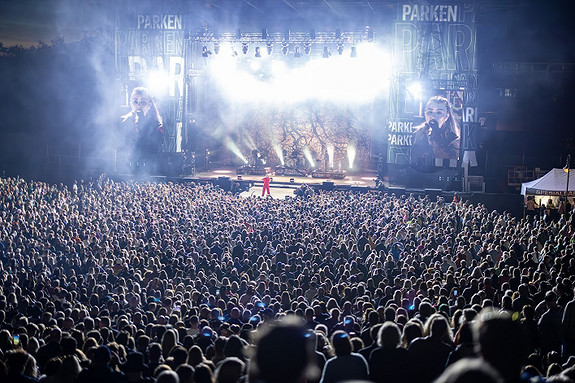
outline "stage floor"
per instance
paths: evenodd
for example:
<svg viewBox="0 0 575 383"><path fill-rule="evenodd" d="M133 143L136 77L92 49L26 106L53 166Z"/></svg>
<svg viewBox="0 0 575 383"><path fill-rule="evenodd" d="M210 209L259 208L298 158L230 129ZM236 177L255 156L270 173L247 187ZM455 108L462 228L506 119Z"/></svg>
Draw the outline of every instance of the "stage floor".
<svg viewBox="0 0 575 383"><path fill-rule="evenodd" d="M310 176L278 176L271 174L272 179L271 186L278 185L288 186L291 185L297 187L303 184L314 185L321 185L325 182L332 182L336 185L341 186L376 187L377 171L358 171L346 175L344 179L320 178L313 178ZM246 174L238 175L236 169L226 168L221 168L208 171L199 172L194 175L182 176L183 179L188 180L207 181L217 179L220 177L230 177L231 180L238 180L240 175L242 181L249 181L257 185L263 184L262 180L263 176L259 175L248 175Z"/></svg>

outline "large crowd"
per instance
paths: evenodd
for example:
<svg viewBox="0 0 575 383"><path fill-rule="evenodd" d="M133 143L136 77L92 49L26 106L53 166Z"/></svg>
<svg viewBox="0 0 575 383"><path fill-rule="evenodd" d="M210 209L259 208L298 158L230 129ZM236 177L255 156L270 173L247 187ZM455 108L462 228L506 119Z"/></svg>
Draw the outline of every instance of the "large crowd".
<svg viewBox="0 0 575 383"><path fill-rule="evenodd" d="M575 218L568 212L551 221L537 217L518 218L459 200L387 194L380 191L307 191L286 199L242 197L210 185L118 182L102 177L95 182L58 185L0 177L0 382L59 382L304 383L332 383L349 380L385 382L464 382L575 381L575 257Z"/></svg>

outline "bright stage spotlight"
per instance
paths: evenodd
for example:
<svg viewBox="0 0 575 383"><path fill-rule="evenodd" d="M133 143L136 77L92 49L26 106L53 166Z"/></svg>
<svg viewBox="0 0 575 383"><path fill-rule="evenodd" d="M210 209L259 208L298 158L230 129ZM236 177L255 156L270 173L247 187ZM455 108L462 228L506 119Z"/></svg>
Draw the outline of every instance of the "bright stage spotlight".
<svg viewBox="0 0 575 383"><path fill-rule="evenodd" d="M323 51L322 57L325 58L329 58L331 55L331 53L328 46L324 46Z"/></svg>
<svg viewBox="0 0 575 383"><path fill-rule="evenodd" d="M260 47L256 47L255 50L255 56L256 58L260 58L262 57L261 54Z"/></svg>
<svg viewBox="0 0 575 383"><path fill-rule="evenodd" d="M289 43L285 42L283 42L282 45L282 54L284 55L288 55L289 51Z"/></svg>
<svg viewBox="0 0 575 383"><path fill-rule="evenodd" d="M422 98L423 91L423 87L421 83L422 82L416 81L412 83L407 87L408 91L414 99L418 100Z"/></svg>
<svg viewBox="0 0 575 383"><path fill-rule="evenodd" d="M269 42L266 45L267 53L270 57L272 55L273 49L273 43Z"/></svg>
<svg viewBox="0 0 575 383"><path fill-rule="evenodd" d="M248 44L246 43L242 43L242 52L245 56L248 52Z"/></svg>
<svg viewBox="0 0 575 383"><path fill-rule="evenodd" d="M245 139L245 143L251 151L252 150L257 150L256 144L251 136L252 135L246 134Z"/></svg>
<svg viewBox="0 0 575 383"><path fill-rule="evenodd" d="M351 49L350 57L355 58L357 57L357 50L355 46L352 46Z"/></svg>
<svg viewBox="0 0 575 383"><path fill-rule="evenodd" d="M282 166L285 166L285 161L282 149L280 145L279 144L275 144L274 143L273 148Z"/></svg>
<svg viewBox="0 0 575 383"><path fill-rule="evenodd" d="M262 65L261 60L250 60L250 69L255 72L259 72L262 67Z"/></svg>
<svg viewBox="0 0 575 383"><path fill-rule="evenodd" d="M294 57L296 58L300 58L302 56L300 47L298 46L296 46L294 50Z"/></svg>
<svg viewBox="0 0 575 383"><path fill-rule="evenodd" d="M349 169L353 169L354 164L356 156L356 150L355 146L352 145L348 145L347 149L347 153Z"/></svg>
<svg viewBox="0 0 575 383"><path fill-rule="evenodd" d="M312 60L292 59L299 61L299 65L290 67L285 60L269 59L263 51L261 60L245 56L245 60L235 60L227 54L228 44L221 44L221 54L211 57L208 71L216 83L221 87L222 95L238 103L251 102L262 102L266 104L290 104L310 100L319 100L357 104L367 102L389 89L391 60L388 54L373 44L364 44L355 46L362 54L353 59L346 55L336 55L330 59ZM299 53L303 54L303 45L299 44ZM293 49L288 49L289 54L295 53ZM242 47L238 43L235 49ZM255 65L261 65L260 69Z"/></svg>
<svg viewBox="0 0 575 383"><path fill-rule="evenodd" d="M331 145L327 147L327 151L329 164L329 167L332 168L334 167L334 147L335 146Z"/></svg>
<svg viewBox="0 0 575 383"><path fill-rule="evenodd" d="M274 77L283 78L281 77L286 77L288 74L288 70L286 65L285 62L277 60L272 60L271 65L271 73Z"/></svg>
<svg viewBox="0 0 575 383"><path fill-rule="evenodd" d="M220 52L222 56L234 57L238 57L238 53L234 44L224 42L224 43L220 45L219 52Z"/></svg>
<svg viewBox="0 0 575 383"><path fill-rule="evenodd" d="M156 96L160 96L166 92L169 84L169 78L168 74L164 71L160 70L155 70L148 73L146 83L147 88Z"/></svg>
<svg viewBox="0 0 575 383"><path fill-rule="evenodd" d="M308 147L304 147L302 151L303 151L304 156L308 162L311 168L315 168L316 166L313 156L310 151Z"/></svg>
<svg viewBox="0 0 575 383"><path fill-rule="evenodd" d="M305 43L304 46L304 52L306 55L310 55L311 53L311 44L309 43Z"/></svg>
<svg viewBox="0 0 575 383"><path fill-rule="evenodd" d="M224 141L225 142L225 146L241 160L246 164L250 163L249 162L247 158L241 153L241 151L237 145L231 138L227 137Z"/></svg>

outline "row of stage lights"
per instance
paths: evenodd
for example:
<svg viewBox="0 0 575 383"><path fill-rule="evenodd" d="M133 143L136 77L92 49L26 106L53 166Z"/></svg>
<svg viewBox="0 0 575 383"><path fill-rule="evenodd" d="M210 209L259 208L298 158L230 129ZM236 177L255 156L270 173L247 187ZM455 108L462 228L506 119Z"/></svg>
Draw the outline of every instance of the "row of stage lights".
<svg viewBox="0 0 575 383"><path fill-rule="evenodd" d="M303 52L300 45L295 45L293 52L293 58L300 58L305 55L307 56L311 55L311 43L303 43ZM215 43L213 47L213 51L209 49L207 45L202 46L202 57L207 58L215 52L216 55L220 53L221 47L219 43ZM281 44L281 51L284 56L288 56L290 53L290 44L286 42ZM328 58L332 56L331 50L328 46L324 46L322 56L324 58ZM273 52L273 43L272 42L266 44L265 48L268 56L271 56ZM337 43L336 53L341 56L344 52L344 43ZM262 58L262 48L256 45L255 50L254 57L258 58ZM242 47L241 50L243 55L247 55L249 50L249 43L242 43ZM355 46L351 46L350 53L351 58L357 57L357 50ZM235 57L239 55L237 51L232 48L231 54Z"/></svg>

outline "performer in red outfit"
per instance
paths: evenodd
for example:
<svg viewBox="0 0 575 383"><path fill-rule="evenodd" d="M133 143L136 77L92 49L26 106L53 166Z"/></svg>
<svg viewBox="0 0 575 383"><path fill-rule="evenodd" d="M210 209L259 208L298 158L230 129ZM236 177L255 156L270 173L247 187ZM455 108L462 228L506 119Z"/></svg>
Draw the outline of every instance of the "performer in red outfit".
<svg viewBox="0 0 575 383"><path fill-rule="evenodd" d="M264 197L266 190L268 195L271 195L270 190L270 186L271 178L267 174L262 180L264 183L262 191L262 197L263 195Z"/></svg>

